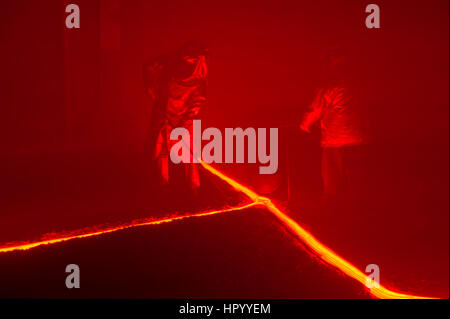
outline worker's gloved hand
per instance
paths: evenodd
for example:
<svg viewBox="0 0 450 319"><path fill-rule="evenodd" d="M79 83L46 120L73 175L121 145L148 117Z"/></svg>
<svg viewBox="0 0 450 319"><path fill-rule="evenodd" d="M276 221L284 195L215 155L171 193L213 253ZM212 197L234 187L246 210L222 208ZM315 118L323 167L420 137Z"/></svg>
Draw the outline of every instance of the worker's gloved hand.
<svg viewBox="0 0 450 319"><path fill-rule="evenodd" d="M311 133L310 129L309 127L305 125L306 124L302 122L299 126L300 130L301 130L307 133Z"/></svg>

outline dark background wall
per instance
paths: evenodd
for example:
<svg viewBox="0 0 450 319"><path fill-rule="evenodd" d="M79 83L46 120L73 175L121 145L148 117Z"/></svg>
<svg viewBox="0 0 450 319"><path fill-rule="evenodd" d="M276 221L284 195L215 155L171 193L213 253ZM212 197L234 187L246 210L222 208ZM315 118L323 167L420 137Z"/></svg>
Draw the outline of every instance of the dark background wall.
<svg viewBox="0 0 450 319"><path fill-rule="evenodd" d="M64 1L8 1L1 2L0 29L2 78L1 82L2 102L0 121L2 152L26 149L69 147L105 147L121 149L140 149L145 138L150 112L144 93L142 79L142 64L149 58L175 49L187 39L200 39L209 44L211 52L209 87L209 104L204 111L204 121L210 125L225 126L275 125L294 122L300 117L310 100L320 77L321 59L327 46L333 43L343 43L351 54L366 82L373 135L375 140L404 143L425 142L448 142L448 2L435 0L427 3L412 1L378 1L381 11L381 30L367 30L364 26L366 2L362 1L232 1L222 2L200 1L91 1L81 0L76 2L81 8L81 30L64 29Z"/></svg>

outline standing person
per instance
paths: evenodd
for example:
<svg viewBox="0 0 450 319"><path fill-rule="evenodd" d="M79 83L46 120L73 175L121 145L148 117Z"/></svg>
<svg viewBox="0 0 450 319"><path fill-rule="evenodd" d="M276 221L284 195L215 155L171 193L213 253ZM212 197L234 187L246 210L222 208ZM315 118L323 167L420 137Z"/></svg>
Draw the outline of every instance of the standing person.
<svg viewBox="0 0 450 319"><path fill-rule="evenodd" d="M192 126L193 120L198 118L200 110L206 102L207 68L207 48L199 43L191 41L185 44L174 53L158 57L144 66L144 78L146 90L152 104L152 111L150 127L147 143L147 149L153 161L156 174L162 187L172 184L175 166L170 164L170 148L176 141L170 141L170 133L173 128L184 127L192 134ZM176 164L183 167L185 179L190 189L196 193L200 185L198 164Z"/></svg>
<svg viewBox="0 0 450 319"><path fill-rule="evenodd" d="M361 111L361 102L354 82L350 80L351 76L346 54L340 47L331 48L328 58L328 73L327 80L324 86L318 90L314 100L310 106L300 125L300 129L309 133L312 125L320 121L321 133L322 161L321 165L324 197L326 199L336 199L337 195L342 195L344 191L356 190L357 185L356 180L361 178L361 172L356 169L362 165L361 148L365 140L362 131Z"/></svg>

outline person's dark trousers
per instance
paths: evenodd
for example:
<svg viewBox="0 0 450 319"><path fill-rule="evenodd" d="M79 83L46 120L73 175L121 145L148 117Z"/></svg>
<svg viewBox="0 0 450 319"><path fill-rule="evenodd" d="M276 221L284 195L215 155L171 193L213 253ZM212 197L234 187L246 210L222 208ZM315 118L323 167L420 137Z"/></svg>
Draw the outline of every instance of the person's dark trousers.
<svg viewBox="0 0 450 319"><path fill-rule="evenodd" d="M364 155L364 148L361 144L356 146L330 147L322 147L322 170L323 190L325 198L335 198L345 194L351 194L355 195L364 189L364 169L365 164Z"/></svg>

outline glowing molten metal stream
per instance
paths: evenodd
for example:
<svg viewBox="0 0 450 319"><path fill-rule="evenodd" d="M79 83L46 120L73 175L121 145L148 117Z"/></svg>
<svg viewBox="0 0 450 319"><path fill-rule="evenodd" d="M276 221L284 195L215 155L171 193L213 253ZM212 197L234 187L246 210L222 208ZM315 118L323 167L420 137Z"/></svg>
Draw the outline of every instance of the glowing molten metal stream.
<svg viewBox="0 0 450 319"><path fill-rule="evenodd" d="M251 203L240 206L203 212L180 216L161 218L163 219L144 219L133 221L129 223L113 227L101 229L94 231L68 235L55 235L54 238L28 243L12 244L0 247L0 253L4 253L21 250L26 250L44 245L54 244L70 240L91 237L101 235L135 227L154 225L162 224L189 218L206 216L242 210L257 205L256 203Z"/></svg>
<svg viewBox="0 0 450 319"><path fill-rule="evenodd" d="M264 206L273 214L299 239L304 243L322 259L327 263L335 267L350 277L358 281L371 291L369 292L376 297L384 299L425 299L430 298L394 292L382 286L371 288L366 286L368 276L359 270L316 239L308 232L297 223L282 212L272 203L270 199L260 196L246 187L232 179L206 163L202 162L203 167L213 174L225 181L235 189L243 193L252 199L257 204Z"/></svg>
<svg viewBox="0 0 450 319"><path fill-rule="evenodd" d="M288 230L289 230L301 241L323 260L359 282L367 288L366 284L368 280L368 276L320 242L312 235L276 207L269 198L260 196L248 188L222 173L201 160L201 165L208 171L227 183L236 190L243 193L254 202L247 204L235 207L197 213L181 216L162 218L164 219L143 219L134 221L119 226L106 228L94 231L88 231L66 235L57 235L53 238L33 242L7 245L0 248L0 253L5 253L22 250L26 250L40 246L58 243L70 240L97 236L117 231L135 227L161 224L194 217L199 217L243 210L255 206L263 206L276 216ZM389 299L421 299L430 298L395 292L379 285L379 287L369 288L371 294L378 298Z"/></svg>

